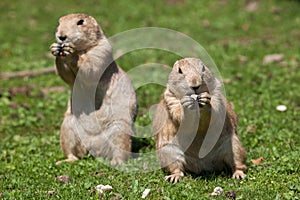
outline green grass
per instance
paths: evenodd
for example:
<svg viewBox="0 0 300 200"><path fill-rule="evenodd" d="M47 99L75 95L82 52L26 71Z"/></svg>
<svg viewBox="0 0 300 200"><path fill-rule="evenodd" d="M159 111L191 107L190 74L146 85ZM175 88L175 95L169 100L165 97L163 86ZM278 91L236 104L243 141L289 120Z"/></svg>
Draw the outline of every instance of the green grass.
<svg viewBox="0 0 300 200"><path fill-rule="evenodd" d="M194 177L189 174L174 186L163 180L164 173L160 170L148 172L123 172L107 166L98 160L88 156L84 159L72 164L68 163L57 167L54 163L64 157L59 146L59 129L70 92L55 91L42 95L42 89L58 86L67 87L59 77L53 74L36 77L0 81L0 199L98 199L97 193L94 188L97 184L110 184L114 190L104 193L104 199L140 199L145 188L152 189L147 199L212 199L208 196L216 186L221 186L225 192L236 191L237 199L300 199L300 193L300 130L299 126L300 116L300 94L299 90L300 76L300 1L292 0L278 0L258 1L259 8L253 12L246 12L245 7L246 1L231 1L227 0L203 1L181 0L128 1L122 0L117 2L107 1L52 0L44 1L33 0L17 1L0 0L0 73L43 68L53 65L54 59L49 52L49 46L54 40L54 31L59 17L70 12L83 12L92 15L99 21L108 37L133 28L150 26L169 28L186 34L201 44L215 61L223 78L229 80L225 84L227 98L234 103L235 109L239 116L239 135L248 155L247 163L249 167L246 179L241 181L233 180L226 174ZM153 62L172 65L178 57L170 53L157 50L140 50L125 55L116 61L127 71L141 64ZM150 106L159 101L163 87L154 85L140 87L137 91L140 107L136 124L144 126L150 123L148 112ZM281 53L285 56L282 63L262 64L263 56L274 53ZM135 144L141 152L153 151L154 142L149 138ZM56 177L65 174L71 178L70 183L58 183ZM251 158L264 157L264 161L258 165L251 164ZM288 108L286 112L276 111L276 105L284 104ZM247 56L247 62L240 61L240 56ZM225 194L213 199L226 199ZM51 190L56 192L51 196L46 193ZM133 158L129 163L137 162Z"/></svg>

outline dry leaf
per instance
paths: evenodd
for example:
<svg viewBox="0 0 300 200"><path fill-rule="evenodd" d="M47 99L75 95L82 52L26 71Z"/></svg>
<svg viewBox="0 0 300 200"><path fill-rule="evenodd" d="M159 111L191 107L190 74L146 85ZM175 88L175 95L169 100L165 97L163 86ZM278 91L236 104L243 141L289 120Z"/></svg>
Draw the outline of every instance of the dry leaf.
<svg viewBox="0 0 300 200"><path fill-rule="evenodd" d="M60 175L62 176L58 176L56 177L59 183L69 183L70 181L70 177L67 175Z"/></svg>
<svg viewBox="0 0 300 200"><path fill-rule="evenodd" d="M17 103L15 102L11 102L9 105L9 107L13 109L17 109L19 107Z"/></svg>
<svg viewBox="0 0 300 200"><path fill-rule="evenodd" d="M146 170L149 168L148 163L143 163L143 169Z"/></svg>
<svg viewBox="0 0 300 200"><path fill-rule="evenodd" d="M281 61L280 63L279 61L279 65L282 67L286 67L290 64L289 63L285 61Z"/></svg>
<svg viewBox="0 0 300 200"><path fill-rule="evenodd" d="M98 185L94 188L101 194L103 194L104 191L111 191L113 189L112 186L108 185L104 185L100 184L101 185Z"/></svg>
<svg viewBox="0 0 300 200"><path fill-rule="evenodd" d="M226 194L226 198L236 199L236 192L234 191L228 191Z"/></svg>
<svg viewBox="0 0 300 200"><path fill-rule="evenodd" d="M32 88L29 86L21 86L19 87L13 87L9 89L9 97L12 97L20 94L22 95L31 96L31 94Z"/></svg>
<svg viewBox="0 0 300 200"><path fill-rule="evenodd" d="M270 10L272 12L270 13L276 14L280 14L282 10L281 8L274 6L272 6Z"/></svg>
<svg viewBox="0 0 300 200"><path fill-rule="evenodd" d="M259 6L257 1L253 0L249 0L249 2L248 0L245 6L245 10L248 12L256 12L257 11Z"/></svg>
<svg viewBox="0 0 300 200"><path fill-rule="evenodd" d="M277 62L277 63L281 62L284 58L284 54L272 54L264 56L263 60L263 64L265 65L271 63Z"/></svg>
<svg viewBox="0 0 300 200"><path fill-rule="evenodd" d="M250 25L247 23L242 25L242 29L245 31L249 30Z"/></svg>
<svg viewBox="0 0 300 200"><path fill-rule="evenodd" d="M242 55L238 55L238 58L241 63L246 63L248 61L248 57Z"/></svg>
<svg viewBox="0 0 300 200"><path fill-rule="evenodd" d="M222 80L224 84L227 84L232 83L232 79L231 79L227 78L229 79L224 79Z"/></svg>
<svg viewBox="0 0 300 200"><path fill-rule="evenodd" d="M226 5L228 2L228 0L219 0L219 3L223 5Z"/></svg>
<svg viewBox="0 0 300 200"><path fill-rule="evenodd" d="M68 89L66 87L62 86L54 86L52 87L46 87L41 89L42 94L46 96L47 95L52 92L64 92Z"/></svg>
<svg viewBox="0 0 300 200"><path fill-rule="evenodd" d="M257 159L251 159L251 162L254 164L260 164L264 159L265 158L261 157Z"/></svg>
<svg viewBox="0 0 300 200"><path fill-rule="evenodd" d="M55 191L51 190L46 192L48 193L46 194L50 195L50 196L55 194Z"/></svg>
<svg viewBox="0 0 300 200"><path fill-rule="evenodd" d="M265 164L263 164L262 167L270 167L272 165L268 163Z"/></svg>
<svg viewBox="0 0 300 200"><path fill-rule="evenodd" d="M95 175L99 176L102 175L102 172L98 170L92 172L90 172L90 175Z"/></svg>
<svg viewBox="0 0 300 200"><path fill-rule="evenodd" d="M210 21L206 19L204 19L204 21L203 19L201 23L203 27L209 27L210 25Z"/></svg>
<svg viewBox="0 0 300 200"><path fill-rule="evenodd" d="M165 3L169 5L174 6L183 5L185 2L185 0L165 0Z"/></svg>
<svg viewBox="0 0 300 200"><path fill-rule="evenodd" d="M250 125L248 125L246 129L246 132L251 133L256 133L257 128L256 125L252 124Z"/></svg>

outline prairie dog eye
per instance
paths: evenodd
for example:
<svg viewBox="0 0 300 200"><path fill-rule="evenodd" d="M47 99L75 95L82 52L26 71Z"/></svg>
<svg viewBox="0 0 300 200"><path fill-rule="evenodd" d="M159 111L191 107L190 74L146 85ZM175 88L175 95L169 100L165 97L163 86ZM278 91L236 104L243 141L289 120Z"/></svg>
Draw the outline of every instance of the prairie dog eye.
<svg viewBox="0 0 300 200"><path fill-rule="evenodd" d="M180 67L178 69L178 73L181 74L182 74L182 71Z"/></svg>
<svg viewBox="0 0 300 200"><path fill-rule="evenodd" d="M83 25L84 21L83 19L82 19L78 21L77 24L78 25Z"/></svg>

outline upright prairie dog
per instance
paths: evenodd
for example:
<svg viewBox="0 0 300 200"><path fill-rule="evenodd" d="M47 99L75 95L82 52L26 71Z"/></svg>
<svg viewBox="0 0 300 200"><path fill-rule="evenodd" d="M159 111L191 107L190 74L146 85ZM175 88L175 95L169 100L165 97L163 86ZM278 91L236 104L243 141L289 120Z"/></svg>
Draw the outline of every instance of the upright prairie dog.
<svg viewBox="0 0 300 200"><path fill-rule="evenodd" d="M112 54L112 47L95 19L91 16L84 14L70 14L60 18L58 26L55 33L56 43L53 43L50 48L51 52L56 58L56 69L58 74L67 84L71 86L72 92L60 131L60 146L67 159L55 163L60 164L63 162L71 162L83 157L88 153L94 156L107 158L111 160L111 164L116 165L121 164L128 159L131 151L131 136L133 132L133 125L136 114L137 105L136 96L133 86L129 78L123 70L113 61Z"/></svg>
<svg viewBox="0 0 300 200"><path fill-rule="evenodd" d="M171 174L164 178L175 184L184 175L185 170L199 175L200 174L210 172L219 172L227 168L231 169L233 178L242 179L246 176L244 172L246 169L245 161L246 155L241 143L237 135L237 117L231 105L221 93L221 84L219 80L215 78L211 71L204 65L200 59L194 58L184 58L176 62L168 78L167 87L163 94L163 98L158 105L153 122L153 126L156 142L156 148L161 166ZM204 151L204 155L200 150L203 145ZM206 136L209 139L205 140Z"/></svg>

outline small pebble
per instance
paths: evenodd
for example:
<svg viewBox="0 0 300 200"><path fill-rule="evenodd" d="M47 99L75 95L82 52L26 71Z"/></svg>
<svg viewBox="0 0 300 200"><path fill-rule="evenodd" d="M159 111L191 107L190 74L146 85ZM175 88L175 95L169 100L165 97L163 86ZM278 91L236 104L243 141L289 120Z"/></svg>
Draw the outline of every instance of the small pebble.
<svg viewBox="0 0 300 200"><path fill-rule="evenodd" d="M271 63L275 63L273 62L278 63L282 61L283 61L284 57L285 57L284 54L272 54L264 56L263 60L263 64L265 65Z"/></svg>
<svg viewBox="0 0 300 200"><path fill-rule="evenodd" d="M60 175L62 176L58 176L56 177L59 183L69 183L70 181L70 177L67 175Z"/></svg>
<svg viewBox="0 0 300 200"><path fill-rule="evenodd" d="M113 189L112 186L108 185L104 185L100 184L101 185L97 185L95 188L98 192L102 194L104 191L111 191Z"/></svg>
<svg viewBox="0 0 300 200"><path fill-rule="evenodd" d="M284 105L278 105L276 108L276 110L283 112L287 110L287 107Z"/></svg>
<svg viewBox="0 0 300 200"><path fill-rule="evenodd" d="M217 196L220 195L225 191L220 187L216 187L212 193L209 195L213 196Z"/></svg>
<svg viewBox="0 0 300 200"><path fill-rule="evenodd" d="M142 195L142 199L145 199L149 194L150 193L150 189L145 189Z"/></svg>
<svg viewBox="0 0 300 200"><path fill-rule="evenodd" d="M55 191L51 190L47 192L48 196L49 194L50 196L55 194Z"/></svg>
<svg viewBox="0 0 300 200"><path fill-rule="evenodd" d="M232 199L236 199L236 192L234 191L228 191L226 194L226 198Z"/></svg>
<svg viewBox="0 0 300 200"><path fill-rule="evenodd" d="M261 157L257 159L251 159L251 162L254 164L260 164L264 159L265 158Z"/></svg>

